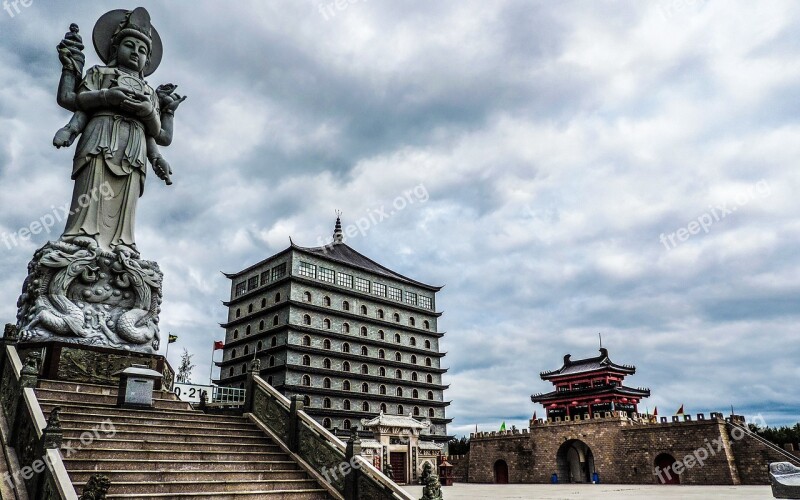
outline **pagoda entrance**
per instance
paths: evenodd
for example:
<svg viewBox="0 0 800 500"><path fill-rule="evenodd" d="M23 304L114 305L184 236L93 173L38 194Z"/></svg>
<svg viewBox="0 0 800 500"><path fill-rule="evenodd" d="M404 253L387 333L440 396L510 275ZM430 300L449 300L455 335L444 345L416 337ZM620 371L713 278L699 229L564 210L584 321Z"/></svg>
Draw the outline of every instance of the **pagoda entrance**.
<svg viewBox="0 0 800 500"><path fill-rule="evenodd" d="M677 460L671 455L666 453L662 453L656 457L654 464L657 472L656 475L656 480L658 484L676 485L680 485L680 477L671 469ZM659 475L658 471L664 471Z"/></svg>
<svg viewBox="0 0 800 500"><path fill-rule="evenodd" d="M403 452L391 452L389 457L394 476L394 480L399 484L407 484L407 454Z"/></svg>
<svg viewBox="0 0 800 500"><path fill-rule="evenodd" d="M559 481L565 483L591 483L592 476L595 471L593 454L591 450L583 441L577 440L568 440L558 450L556 459L558 468L558 473Z"/></svg>

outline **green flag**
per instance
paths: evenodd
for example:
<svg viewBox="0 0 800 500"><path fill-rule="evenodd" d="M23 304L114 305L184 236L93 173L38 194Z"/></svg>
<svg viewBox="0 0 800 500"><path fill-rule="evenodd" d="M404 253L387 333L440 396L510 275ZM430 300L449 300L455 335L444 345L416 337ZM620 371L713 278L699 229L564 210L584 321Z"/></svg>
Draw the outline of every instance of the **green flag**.
<svg viewBox="0 0 800 500"><path fill-rule="evenodd" d="M503 422L500 428L500 430L501 432L506 430L506 424L507 423Z"/></svg>

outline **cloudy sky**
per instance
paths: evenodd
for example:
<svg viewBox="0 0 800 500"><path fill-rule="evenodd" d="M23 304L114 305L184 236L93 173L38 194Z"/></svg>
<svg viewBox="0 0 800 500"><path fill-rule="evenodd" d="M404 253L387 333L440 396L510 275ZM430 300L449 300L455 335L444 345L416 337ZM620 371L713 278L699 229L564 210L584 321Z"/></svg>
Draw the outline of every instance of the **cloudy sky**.
<svg viewBox="0 0 800 500"><path fill-rule="evenodd" d="M229 284L219 271L236 271L288 246L289 238L308 247L329 240L337 208L346 224L369 226L347 240L351 246L395 270L428 283L445 285L437 300L441 309L453 434L495 429L503 422L523 427L536 409L529 395L549 390L538 372L560 367L563 354L595 356L600 331L614 361L638 366L630 385L652 388L647 407L667 416L684 403L688 412L727 411L762 416L772 426L800 421L800 251L800 140L799 3L787 1L519 2L349 0L336 9L333 0L163 3L143 1L165 41L164 59L150 84L173 82L190 97L177 112L175 142L163 153L173 165L175 185L167 187L151 174L138 212L137 241L144 258L159 261L165 274L162 328L181 337L169 355L174 365L181 346L196 354L195 382L207 379L212 341L221 337ZM60 67L54 48L72 21L79 24L87 41L96 18L111 8L133 8L133 3L35 1L0 11L0 231L0 314L11 323L27 263L36 248L59 235L63 226L16 245L8 237L69 200L72 151L52 148L52 135L70 116L54 102ZM87 65L100 62L89 48Z"/></svg>

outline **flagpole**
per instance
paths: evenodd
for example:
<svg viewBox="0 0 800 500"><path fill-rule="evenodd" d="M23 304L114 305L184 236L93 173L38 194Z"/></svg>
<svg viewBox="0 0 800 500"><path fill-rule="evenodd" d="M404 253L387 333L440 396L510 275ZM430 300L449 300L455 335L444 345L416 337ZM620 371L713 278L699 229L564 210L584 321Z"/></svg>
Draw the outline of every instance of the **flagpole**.
<svg viewBox="0 0 800 500"><path fill-rule="evenodd" d="M165 359L167 362L168 364L168 355L170 343L171 332L168 332L168 336L167 341L168 341L165 355Z"/></svg>
<svg viewBox="0 0 800 500"><path fill-rule="evenodd" d="M213 342L212 345L212 353L210 367L209 384L213 386L213 367L214 361L213 359L216 348L216 347Z"/></svg>

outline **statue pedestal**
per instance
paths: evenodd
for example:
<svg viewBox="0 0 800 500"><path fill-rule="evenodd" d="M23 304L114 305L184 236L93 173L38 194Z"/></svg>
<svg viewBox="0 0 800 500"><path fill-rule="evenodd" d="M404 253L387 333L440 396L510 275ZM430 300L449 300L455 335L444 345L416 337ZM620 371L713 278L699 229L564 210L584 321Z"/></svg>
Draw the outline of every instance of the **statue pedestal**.
<svg viewBox="0 0 800 500"><path fill-rule="evenodd" d="M148 354L158 353L160 340L158 325L162 292L162 274L157 263L140 259L120 252L108 252L95 247L60 241L50 241L37 251L28 266L28 272L18 304L17 322L20 342L44 342L55 341L94 347L106 347Z"/></svg>
<svg viewBox="0 0 800 500"><path fill-rule="evenodd" d="M158 390L171 390L173 385L174 372L163 355L139 353L126 350L82 345L57 341L35 342L20 342L15 345L21 359L25 359L26 355L33 351L40 351L42 362L39 377L43 379L71 382L118 386L119 377L112 375L133 365L144 365L151 369L163 374L163 381L157 381L154 388Z"/></svg>

